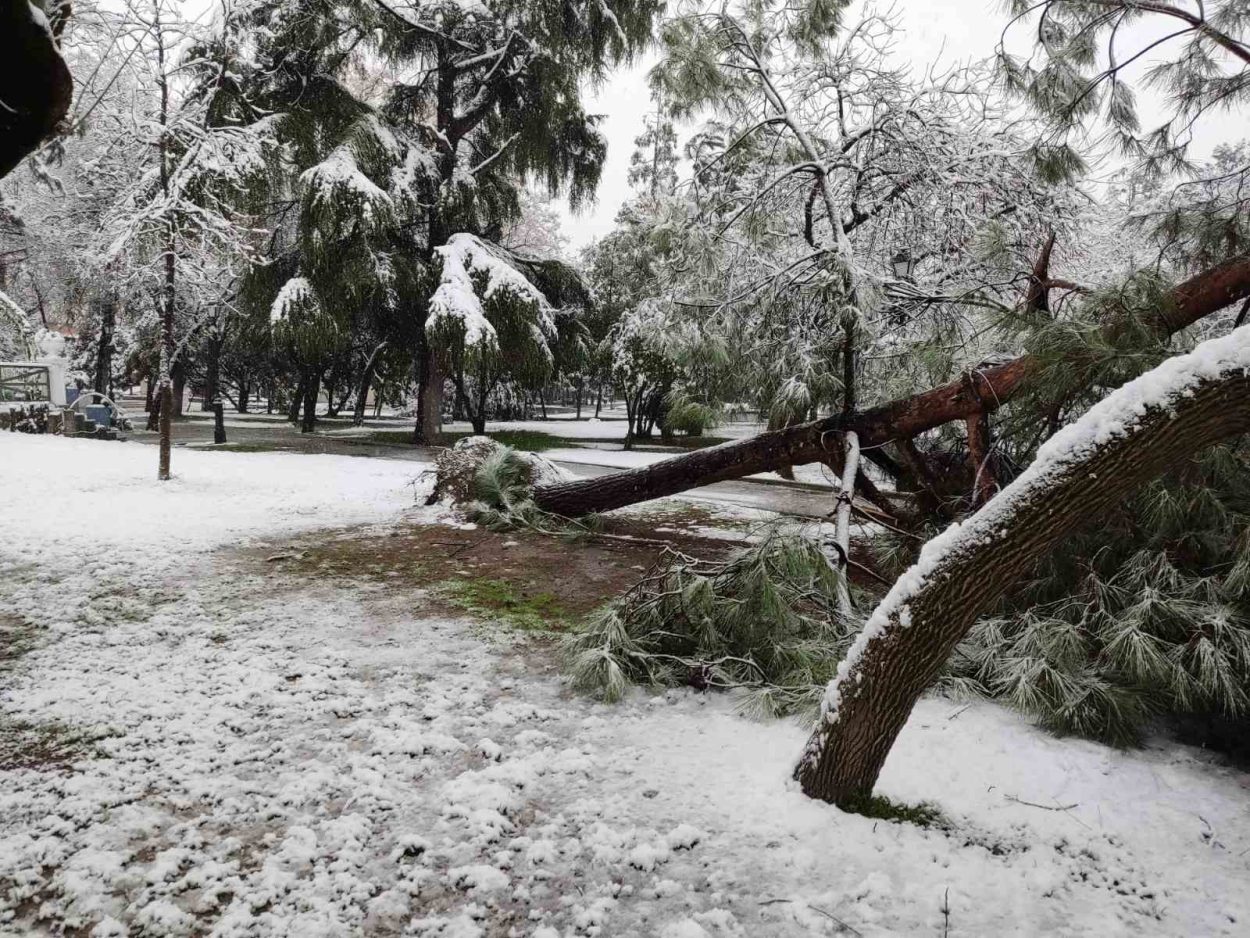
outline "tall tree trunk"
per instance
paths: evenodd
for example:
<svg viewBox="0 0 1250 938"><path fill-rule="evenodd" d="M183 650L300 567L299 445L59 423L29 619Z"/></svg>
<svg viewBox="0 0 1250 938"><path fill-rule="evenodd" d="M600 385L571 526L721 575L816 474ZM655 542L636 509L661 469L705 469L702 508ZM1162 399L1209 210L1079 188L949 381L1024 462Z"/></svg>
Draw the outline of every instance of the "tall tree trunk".
<svg viewBox="0 0 1250 938"><path fill-rule="evenodd" d="M100 302L100 326L96 365L92 389L97 393L112 398L112 366L116 312L115 300L111 294Z"/></svg>
<svg viewBox="0 0 1250 938"><path fill-rule="evenodd" d="M388 342L381 342L374 348L366 362L358 386L353 415L353 426L359 426L363 425L369 391L373 381L377 364L380 356L387 346Z"/></svg>
<svg viewBox="0 0 1250 938"><path fill-rule="evenodd" d="M310 372L306 377L303 387L303 417L300 428L302 433L311 433L315 431L317 416L317 405L320 391L321 375L315 372Z"/></svg>
<svg viewBox="0 0 1250 938"><path fill-rule="evenodd" d="M304 400L307 378L305 372L300 372L296 387L292 390L292 396L287 406L287 422L298 425L300 421L300 414Z"/></svg>
<svg viewBox="0 0 1250 938"><path fill-rule="evenodd" d="M214 408L214 403L220 395L221 375L221 352L224 338L219 329L206 344L205 380L201 405L201 411L212 412Z"/></svg>
<svg viewBox="0 0 1250 938"><path fill-rule="evenodd" d="M159 431L160 427L160 415L162 396L163 392L158 387L154 392L152 386L156 382L150 382L149 393L149 406L146 430L151 431Z"/></svg>
<svg viewBox="0 0 1250 938"><path fill-rule="evenodd" d="M682 455L647 466L591 478L539 487L535 492L535 503L545 511L568 516L611 510L729 479L827 459L830 436L854 429L862 452L913 437L948 423L993 410L1012 399L1041 368L1036 358L1026 355L1001 365L981 369L930 390L848 415L841 414ZM1242 255L1178 284L1154 313L1150 325L1164 338L1250 295L1250 255ZM1122 327L1114 324L1105 330L1112 342Z"/></svg>
<svg viewBox="0 0 1250 938"><path fill-rule="evenodd" d="M822 716L794 773L807 795L851 808L870 796L884 761L920 694L929 686L974 621L1072 530L1099 517L1136 489L1215 442L1250 430L1250 333L1238 332L1203 344L1190 355L1171 360L1117 391L1043 447L1033 465L986 507L926 545L916 565L901 577L868 621L828 691Z"/></svg>
<svg viewBox="0 0 1250 938"><path fill-rule="evenodd" d="M214 399L213 403L214 425L214 444L225 444L227 440L224 418L224 405L220 399Z"/></svg>
<svg viewBox="0 0 1250 938"><path fill-rule="evenodd" d="M437 442L441 429L441 415L444 377L440 362L428 345L424 329L422 329L416 356L418 374L417 387L417 416L413 440L415 444L432 445Z"/></svg>
<svg viewBox="0 0 1250 938"><path fill-rule="evenodd" d="M164 274L162 291L160 376L159 451L158 480L169 480L171 473L172 419L174 408L173 370L175 349L174 332L177 230L174 216L169 214L163 229L163 262ZM159 117L162 131L159 141L160 181L165 198L170 198L170 165L169 140L165 131L168 126L169 83L165 68L165 53L164 38L158 7L154 16L160 95Z"/></svg>

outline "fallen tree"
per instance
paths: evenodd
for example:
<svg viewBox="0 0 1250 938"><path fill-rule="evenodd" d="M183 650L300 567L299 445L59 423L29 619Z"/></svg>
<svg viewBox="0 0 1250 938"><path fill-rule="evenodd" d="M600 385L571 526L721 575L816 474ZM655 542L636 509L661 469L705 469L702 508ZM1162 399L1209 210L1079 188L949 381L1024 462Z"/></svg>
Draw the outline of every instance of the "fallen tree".
<svg viewBox="0 0 1250 938"><path fill-rule="evenodd" d="M72 95L72 83L69 71L57 47L57 38L68 14L68 3L58 4L50 22L39 7L25 0L0 0L0 178L6 176L50 135L68 111Z"/></svg>
<svg viewBox="0 0 1250 938"><path fill-rule="evenodd" d="M927 688L971 625L1056 543L1083 524L1095 519L1147 482L1215 442L1250 431L1250 330L1236 329L1231 335L1205 342L1186 355L1175 357L1117 390L1045 444L1026 472L967 521L952 526L924 547L917 562L897 582L871 616L826 691L821 717L794 774L807 795L854 809L869 797L888 753L920 694Z"/></svg>
<svg viewBox="0 0 1250 938"><path fill-rule="evenodd" d="M584 480L540 486L534 492L534 502L543 511L571 517L594 512L603 512L725 480L806 463L836 461L840 447L834 445L837 435L853 430L858 434L860 449L882 460L878 448L890 442L904 446L917 435L957 420L964 421L992 412L1013 398L1040 369L1040 361L1028 354L1002 364L976 370L928 391L862 411L838 415L693 452L646 466ZM1150 327L1164 338L1250 295L1250 256L1242 255L1209 269L1175 286L1154 314ZM1122 325L1107 326L1112 336Z"/></svg>

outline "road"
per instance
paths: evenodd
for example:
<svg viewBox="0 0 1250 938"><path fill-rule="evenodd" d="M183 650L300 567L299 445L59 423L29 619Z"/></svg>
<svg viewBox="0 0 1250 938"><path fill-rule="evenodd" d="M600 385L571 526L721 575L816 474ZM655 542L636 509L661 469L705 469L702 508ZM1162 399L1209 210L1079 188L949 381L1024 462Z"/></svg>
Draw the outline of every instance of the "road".
<svg viewBox="0 0 1250 938"><path fill-rule="evenodd" d="M300 433L286 421L275 416L227 414L227 438L232 449L262 448L266 450L414 461L433 463L438 448L377 443L340 436ZM820 518L833 509L833 499L829 490L795 483L746 480L737 480L717 483L684 493L680 497L690 501L766 510L797 517ZM173 424L174 446L204 446L212 444L213 429L210 415L195 411ZM124 435L133 442L157 444L157 434L143 430L143 400L122 400L121 405L135 422L136 429ZM578 477L593 477L621 470L609 466L558 461L558 465ZM335 422L336 427L348 426L347 422ZM384 426L393 429L393 422Z"/></svg>

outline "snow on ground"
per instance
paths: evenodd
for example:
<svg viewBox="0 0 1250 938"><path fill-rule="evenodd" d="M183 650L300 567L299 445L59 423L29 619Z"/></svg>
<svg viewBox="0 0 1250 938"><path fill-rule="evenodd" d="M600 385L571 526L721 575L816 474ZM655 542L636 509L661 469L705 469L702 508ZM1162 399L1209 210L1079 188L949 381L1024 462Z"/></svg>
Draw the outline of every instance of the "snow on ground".
<svg viewBox="0 0 1250 938"><path fill-rule="evenodd" d="M287 572L220 545L347 524L389 525L410 507L412 464L325 456L175 452L175 482L155 483L155 450L142 446L6 436L0 438L0 625L33 630L31 650L0 671L0 718L82 737L73 762L0 769L0 934L287 936L651 936L677 938L833 935L1233 935L1246 933L1250 778L1172 744L1132 753L1044 735L998 707L923 700L886 765L880 791L900 800L934 800L952 821L947 832L854 817L803 797L787 779L806 728L741 720L726 699L673 691L607 707L569 693L551 668L549 649L468 621L423 615L417 591L363 578L355 588Z"/></svg>
<svg viewBox="0 0 1250 938"><path fill-rule="evenodd" d="M628 427L624 410L604 413L604 419L597 420L588 417L578 420L570 416L554 416L547 420L509 421L489 421L486 432L509 431L523 431L543 433L567 439L594 439L624 440ZM729 438L741 438L759 433L764 429L761 424L751 421L733 421L718 426L709 431L710 436ZM472 432L472 427L468 423L452 422L443 425L446 432ZM658 435L654 442L659 442Z"/></svg>

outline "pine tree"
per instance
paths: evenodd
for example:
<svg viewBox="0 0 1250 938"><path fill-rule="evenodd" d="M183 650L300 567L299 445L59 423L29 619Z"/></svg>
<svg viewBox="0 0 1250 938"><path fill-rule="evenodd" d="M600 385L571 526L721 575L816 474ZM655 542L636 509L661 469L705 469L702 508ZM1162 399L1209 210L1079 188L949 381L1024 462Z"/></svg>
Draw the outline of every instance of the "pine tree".
<svg viewBox="0 0 1250 938"><path fill-rule="evenodd" d="M259 32L258 49L239 86L241 97L278 114L288 146L290 198L299 202L298 215L288 214L277 257L287 276L304 278L318 297L319 309L340 319L341 332L352 332L352 322L369 321L382 337L413 349L419 386L417 440L426 440L437 431L444 369L466 338L451 329L427 330L433 296L458 273L445 268L455 236L495 246L518 215L520 188L528 182L566 193L576 207L594 191L604 156L605 143L580 103L582 82L600 80L610 65L635 55L647 40L659 4L653 0L551 0L478 4L470 8L451 2L389 4L378 0L326 3L262 0L231 27L240 46ZM523 362L492 358L491 345L477 348L473 369L486 379ZM369 94L352 92L352 77L379 67L387 69L384 81L367 83ZM542 328L537 305L529 304L531 332Z"/></svg>

